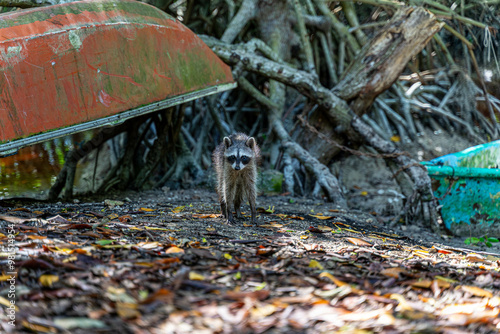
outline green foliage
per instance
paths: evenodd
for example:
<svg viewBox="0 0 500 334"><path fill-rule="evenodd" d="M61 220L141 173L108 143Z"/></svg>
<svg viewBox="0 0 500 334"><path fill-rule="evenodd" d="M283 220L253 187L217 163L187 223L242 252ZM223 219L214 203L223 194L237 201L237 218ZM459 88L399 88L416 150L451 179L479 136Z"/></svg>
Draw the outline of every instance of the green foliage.
<svg viewBox="0 0 500 334"><path fill-rule="evenodd" d="M268 213L272 213L270 214L274 213L275 209L275 206L269 206L269 208L264 210L266 211L264 212Z"/></svg>
<svg viewBox="0 0 500 334"><path fill-rule="evenodd" d="M467 245L473 245L484 244L488 247L492 247L492 243L495 243L500 242L500 240L496 238L490 237L489 238L486 234L484 237L476 238L478 237L472 237L465 239L464 243Z"/></svg>

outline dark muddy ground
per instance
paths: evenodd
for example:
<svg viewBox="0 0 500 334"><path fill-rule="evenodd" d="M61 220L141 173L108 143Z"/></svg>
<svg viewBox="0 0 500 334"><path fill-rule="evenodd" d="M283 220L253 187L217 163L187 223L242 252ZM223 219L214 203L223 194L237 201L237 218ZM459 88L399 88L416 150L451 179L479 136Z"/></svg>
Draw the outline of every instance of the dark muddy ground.
<svg viewBox="0 0 500 334"><path fill-rule="evenodd" d="M1 257L3 274L0 278L0 302L4 307L0 316L3 332L74 333L321 333L340 331L350 333L493 333L500 330L500 253L498 248L465 248L464 239L436 235L415 225L387 228L382 218L359 212L340 212L324 201L283 196L261 196L258 200L259 214L256 226L245 219L229 225L219 217L216 193L205 190L156 191L119 193L101 198L79 199L78 203L57 203L0 201L1 240L5 247L13 227L16 252L14 264L16 303L15 326L10 326L7 312L9 284L6 267L8 256L4 249Z"/></svg>
<svg viewBox="0 0 500 334"><path fill-rule="evenodd" d="M358 228L366 232L380 233L384 235L398 235L398 239L411 244L418 244L428 247L450 247L477 252L500 254L500 243L493 243L490 248L483 244L469 245L464 244L466 237L462 237L442 234L438 235L420 224L408 224L402 223L389 227L392 216L380 217L376 212L368 213L358 210L340 211L331 203L322 200L278 195L272 196L259 196L257 201L258 213L256 226L250 223L249 205L242 206L242 211L246 219L236 220L235 224L229 224L221 218L216 192L204 189L174 190L165 189L140 192L132 191L77 199L70 203L60 202L56 203L34 202L25 199L0 201L4 207L22 207L28 204L32 209L44 211L47 217L51 211L55 215L62 210L70 212L91 211L95 212L104 211L111 211L116 214L121 215L129 212L140 211L139 208L149 208L155 211L148 215L146 220L150 222L161 223L161 213L167 213L178 207L184 207L170 223L183 228L176 232L185 239L209 228L216 228L218 232L231 239L242 238L246 239L253 235L268 236L274 234L273 230L267 230L269 221L282 221L279 215L295 216L301 219L287 219L286 228L304 232L311 226L321 225L335 227L333 223L338 222ZM187 219L191 213L215 215L213 218ZM368 202L382 200L366 194L361 200ZM105 204L110 201L116 201L124 203L120 205ZM318 215L332 218L328 219L318 219ZM138 214L137 219L144 216ZM356 200L351 196L350 201Z"/></svg>
<svg viewBox="0 0 500 334"><path fill-rule="evenodd" d="M500 243L493 243L491 247L487 247L483 244L468 246L464 243L466 237L457 237L449 235L436 235L433 231L418 224L399 224L394 227L387 227L392 217L380 217L373 211L373 215L365 212L356 210L348 211L340 211L331 203L322 200L276 195L278 196L258 196L257 207L260 208L257 220L257 225L252 225L249 220L250 215L248 206L242 207L247 219L237 221L231 225L227 224L221 217L207 219L197 220L183 220L181 224L185 227L184 232L195 231L199 232L199 228L203 229L209 226L216 227L218 232L223 234L230 238L248 238L253 235L272 235L273 231L267 231L261 227L271 221L281 221L278 215L298 216L305 219L288 219L286 228L300 231L307 230L309 226L323 225L333 227L335 222L346 224L367 232L372 232L390 235L399 235L398 240L403 240L411 244L420 244L427 247L444 247L465 248L475 252L484 252L500 254ZM185 206L186 212L193 212L220 215L216 192L203 189L201 190L191 190L165 191L157 190L138 193L130 192L106 197L126 202L124 206L115 209L125 212L141 204L161 211L167 211L180 206ZM365 195L362 200L371 201L371 195ZM333 218L330 219L321 219L314 217L320 215ZM104 198L97 198L103 202ZM94 205L90 203L84 205Z"/></svg>

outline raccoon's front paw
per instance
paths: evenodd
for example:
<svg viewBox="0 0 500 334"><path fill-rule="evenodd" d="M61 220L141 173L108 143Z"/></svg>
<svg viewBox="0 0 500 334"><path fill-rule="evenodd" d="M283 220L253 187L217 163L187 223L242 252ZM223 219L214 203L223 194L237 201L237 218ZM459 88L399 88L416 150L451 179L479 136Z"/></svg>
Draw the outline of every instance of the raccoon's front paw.
<svg viewBox="0 0 500 334"><path fill-rule="evenodd" d="M227 218L227 222L230 224L234 223L234 218L232 212L228 212Z"/></svg>

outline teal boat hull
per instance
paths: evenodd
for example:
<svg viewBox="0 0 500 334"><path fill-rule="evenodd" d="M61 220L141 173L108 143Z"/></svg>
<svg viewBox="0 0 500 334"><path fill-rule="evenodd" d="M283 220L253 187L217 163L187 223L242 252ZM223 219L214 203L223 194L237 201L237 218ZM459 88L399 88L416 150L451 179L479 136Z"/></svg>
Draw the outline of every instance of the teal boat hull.
<svg viewBox="0 0 500 334"><path fill-rule="evenodd" d="M438 199L441 216L446 227L455 235L470 236L496 236L500 235L500 171L497 167L500 161L500 141L493 142L473 147L463 151L443 156L424 163L432 180L434 195Z"/></svg>

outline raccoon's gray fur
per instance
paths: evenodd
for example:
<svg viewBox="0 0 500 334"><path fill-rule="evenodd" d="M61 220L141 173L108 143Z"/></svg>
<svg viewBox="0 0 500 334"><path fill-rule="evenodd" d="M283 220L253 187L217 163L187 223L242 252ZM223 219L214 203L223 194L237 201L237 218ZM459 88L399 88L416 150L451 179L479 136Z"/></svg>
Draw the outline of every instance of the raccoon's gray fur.
<svg viewBox="0 0 500 334"><path fill-rule="evenodd" d="M254 138L242 133L236 133L224 138L223 142L217 146L213 153L213 161L217 179L217 190L221 207L221 214L230 222L234 222L233 213L233 209L235 209L237 217L241 219L241 214L240 207L244 200L248 200L251 210L251 220L255 224L256 208L256 201L257 191L256 187L257 175L257 167L260 157L260 150Z"/></svg>

